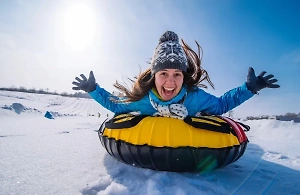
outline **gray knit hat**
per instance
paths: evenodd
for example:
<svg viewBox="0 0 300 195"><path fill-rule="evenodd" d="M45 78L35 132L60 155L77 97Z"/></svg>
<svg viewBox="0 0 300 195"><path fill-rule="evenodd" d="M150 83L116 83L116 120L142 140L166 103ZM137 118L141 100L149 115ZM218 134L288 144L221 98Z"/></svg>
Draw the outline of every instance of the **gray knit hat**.
<svg viewBox="0 0 300 195"><path fill-rule="evenodd" d="M183 71L186 72L188 67L187 58L182 47L179 42L179 39L177 34L171 31L167 31L159 38L159 43L154 52L154 54L151 63L151 73L152 75L161 70L166 69L178 69Z"/></svg>

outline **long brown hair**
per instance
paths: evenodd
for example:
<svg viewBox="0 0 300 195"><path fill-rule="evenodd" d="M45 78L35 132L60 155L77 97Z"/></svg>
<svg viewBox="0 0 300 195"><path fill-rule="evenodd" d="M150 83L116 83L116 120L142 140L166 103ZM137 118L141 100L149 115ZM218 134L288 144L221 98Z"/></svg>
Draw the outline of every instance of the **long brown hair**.
<svg viewBox="0 0 300 195"><path fill-rule="evenodd" d="M194 90L198 87L207 88L206 84L201 83L206 80L214 90L214 86L210 79L208 74L206 70L204 70L201 66L203 51L200 45L195 41L198 48L198 54L194 51L181 39L182 46L185 53L187 57L188 62L188 66L187 72L183 72L184 76L183 85L187 86L188 90ZM117 80L114 85L120 92L124 94L126 98L121 100L116 100L114 101L131 102L137 101L143 98L155 85L155 80L154 75L151 75L151 69L149 68L138 76L133 79L128 79L134 84L131 90L121 84Z"/></svg>

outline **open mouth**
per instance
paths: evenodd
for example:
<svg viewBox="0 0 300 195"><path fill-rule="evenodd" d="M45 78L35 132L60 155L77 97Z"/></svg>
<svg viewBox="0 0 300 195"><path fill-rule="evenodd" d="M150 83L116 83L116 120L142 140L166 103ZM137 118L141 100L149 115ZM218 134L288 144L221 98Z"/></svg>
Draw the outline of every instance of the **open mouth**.
<svg viewBox="0 0 300 195"><path fill-rule="evenodd" d="M166 87L161 88L163 89L163 94L168 97L172 96L175 90L175 88L174 87L170 88Z"/></svg>

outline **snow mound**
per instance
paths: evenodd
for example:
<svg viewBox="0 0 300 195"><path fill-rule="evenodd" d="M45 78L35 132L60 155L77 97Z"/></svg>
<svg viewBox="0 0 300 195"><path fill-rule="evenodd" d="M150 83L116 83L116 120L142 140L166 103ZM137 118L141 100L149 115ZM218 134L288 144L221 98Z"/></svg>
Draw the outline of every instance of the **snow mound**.
<svg viewBox="0 0 300 195"><path fill-rule="evenodd" d="M34 108L28 108L23 105L20 103L13 103L9 106L5 105L0 108L8 110L13 111L18 114L21 114L23 112L38 113L40 113L42 112Z"/></svg>

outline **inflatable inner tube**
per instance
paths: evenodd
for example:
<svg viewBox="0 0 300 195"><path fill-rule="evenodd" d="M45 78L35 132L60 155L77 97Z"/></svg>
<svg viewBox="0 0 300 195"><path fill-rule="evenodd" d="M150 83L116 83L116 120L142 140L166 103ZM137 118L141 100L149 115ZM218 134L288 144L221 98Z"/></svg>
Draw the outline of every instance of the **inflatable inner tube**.
<svg viewBox="0 0 300 195"><path fill-rule="evenodd" d="M178 172L200 172L214 169L225 166L237 160L243 155L247 145L248 140L244 132L246 126L241 126L240 124L229 118L217 116L188 117L184 120L181 120L172 118L148 116L142 115L136 116L128 114L121 114L102 124L98 132L100 140L103 146L111 156L124 163L134 166L156 170Z"/></svg>

